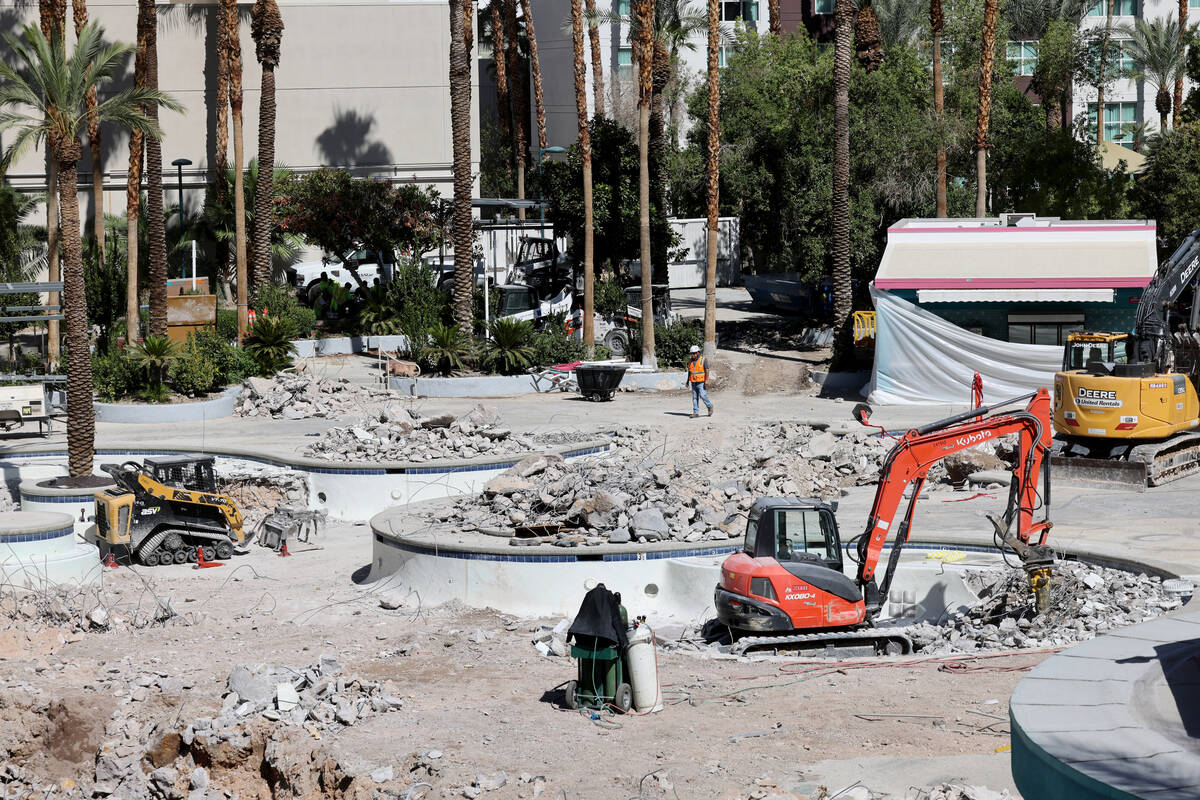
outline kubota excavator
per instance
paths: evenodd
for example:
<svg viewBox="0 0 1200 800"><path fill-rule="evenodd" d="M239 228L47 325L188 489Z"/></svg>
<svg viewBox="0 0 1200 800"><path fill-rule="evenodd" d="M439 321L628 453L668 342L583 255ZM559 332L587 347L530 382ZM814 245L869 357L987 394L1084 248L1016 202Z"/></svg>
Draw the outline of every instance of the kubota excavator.
<svg viewBox="0 0 1200 800"><path fill-rule="evenodd" d="M989 514L999 545L1016 551L1030 579L1037 609L1042 610L1048 602L1050 571L1054 556L1044 542L1052 525L1048 518L1050 495L1048 454L1051 444L1050 395L1044 387L1034 394L965 412L913 429L901 437L882 462L878 487L864 533L849 541L847 551L858 564L856 580L842 573L842 549L833 505L812 499L772 498L759 499L749 511L744 548L725 559L714 599L719 621L739 635L750 634L735 645L738 652L759 646L793 645L803 648L874 645L876 652L896 655L911 652L912 645L901 629L874 628L874 621L883 606L904 546L909 540L916 502L930 467L947 456L1011 433L1019 434L1018 458L1012 472L1007 510L1002 517ZM876 582L877 563L890 537L892 547L882 579ZM897 515L906 489L913 487L905 513ZM860 404L855 413L864 424L870 408ZM1029 401L1023 410L998 411L1023 400Z"/></svg>

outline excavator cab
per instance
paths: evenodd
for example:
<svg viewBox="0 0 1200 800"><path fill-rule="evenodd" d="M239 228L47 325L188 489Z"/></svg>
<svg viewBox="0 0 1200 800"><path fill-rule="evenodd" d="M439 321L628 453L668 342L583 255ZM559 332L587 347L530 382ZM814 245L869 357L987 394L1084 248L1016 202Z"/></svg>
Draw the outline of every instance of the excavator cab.
<svg viewBox="0 0 1200 800"><path fill-rule="evenodd" d="M1082 370L1095 374L1112 374L1114 366L1128 364L1131 339L1128 333L1106 333L1074 332L1069 334L1064 350L1063 372Z"/></svg>

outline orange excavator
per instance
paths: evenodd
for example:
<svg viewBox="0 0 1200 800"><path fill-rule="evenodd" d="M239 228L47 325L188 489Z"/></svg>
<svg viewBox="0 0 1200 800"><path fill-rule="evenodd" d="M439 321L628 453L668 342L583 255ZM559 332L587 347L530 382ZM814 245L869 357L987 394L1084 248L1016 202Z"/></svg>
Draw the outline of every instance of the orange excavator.
<svg viewBox="0 0 1200 800"><path fill-rule="evenodd" d="M904 545L910 540L916 502L931 466L947 456L1012 433L1019 435L1018 457L1012 473L1008 503L1004 516L990 515L998 547L1015 551L1029 576L1037 609L1043 610L1048 601L1052 553L1045 542L1052 525L1048 518L1050 498L1049 453L1052 442L1051 397L1044 387L1033 394L951 416L910 431L901 437L882 463L877 491L864 532L847 543L846 553L858 564L856 580L843 574L842 548L835 516L836 505L813 499L762 498L749 509L744 548L725 559L714 598L718 619L738 637L735 652L762 646L798 646L802 649L873 645L878 654L910 653L913 645L901 628L875 628L874 621L885 603ZM877 565L890 538L890 552L881 580L876 580ZM855 417L865 425L871 409L863 403L855 408ZM911 485L906 512L898 517L901 501ZM1000 411L1028 399L1025 409Z"/></svg>

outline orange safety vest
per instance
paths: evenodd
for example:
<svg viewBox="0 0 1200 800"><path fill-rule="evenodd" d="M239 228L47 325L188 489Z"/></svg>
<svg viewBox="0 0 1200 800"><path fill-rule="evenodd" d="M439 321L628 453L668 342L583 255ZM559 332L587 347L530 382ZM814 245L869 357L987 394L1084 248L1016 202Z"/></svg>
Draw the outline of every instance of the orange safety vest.
<svg viewBox="0 0 1200 800"><path fill-rule="evenodd" d="M689 383L701 383L706 382L706 366L704 357L701 356L693 360L690 360L688 364L688 377Z"/></svg>

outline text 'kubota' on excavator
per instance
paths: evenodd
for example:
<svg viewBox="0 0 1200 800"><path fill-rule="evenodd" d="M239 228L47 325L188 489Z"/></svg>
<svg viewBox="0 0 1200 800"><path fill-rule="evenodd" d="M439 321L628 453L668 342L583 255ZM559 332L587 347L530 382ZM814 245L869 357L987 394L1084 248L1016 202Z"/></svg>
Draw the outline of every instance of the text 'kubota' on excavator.
<svg viewBox="0 0 1200 800"><path fill-rule="evenodd" d="M872 645L879 654L911 653L912 643L901 628L873 627L887 597L904 545L910 540L916 503L930 468L944 457L1009 434L1019 435L1018 457L1012 473L1007 509L1002 517L989 513L998 547L1016 552L1030 578L1035 607L1042 611L1048 602L1053 554L1045 543L1049 530L1050 483L1048 453L1051 445L1050 396L1045 388L1032 395L965 412L904 433L882 462L877 490L864 532L848 543L847 554L859 564L855 580L843 574L842 548L833 505L815 499L765 498L754 503L748 517L744 547L724 560L714 600L719 621L741 636L734 649L740 653L757 646L790 646L802 649ZM889 539L891 551L881 580L876 581L877 564ZM906 488L912 487L906 511L897 517ZM998 411L1028 398L1024 410Z"/></svg>

